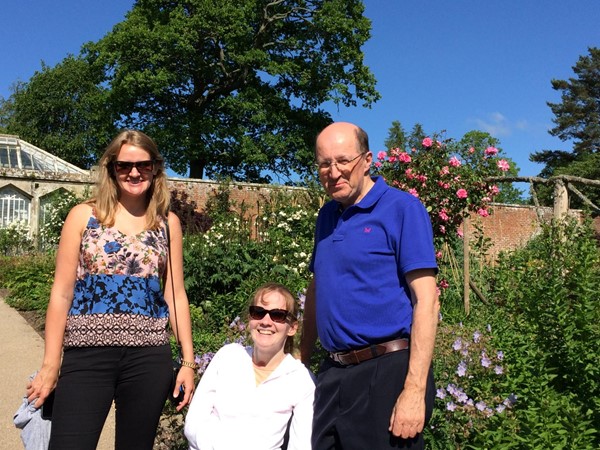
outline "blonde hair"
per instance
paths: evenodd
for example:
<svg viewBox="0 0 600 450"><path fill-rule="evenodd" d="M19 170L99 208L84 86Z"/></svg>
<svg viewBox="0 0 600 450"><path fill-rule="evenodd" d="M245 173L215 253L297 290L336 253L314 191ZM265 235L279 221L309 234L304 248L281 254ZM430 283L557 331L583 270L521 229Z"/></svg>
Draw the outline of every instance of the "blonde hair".
<svg viewBox="0 0 600 450"><path fill-rule="evenodd" d="M123 145L128 144L141 148L148 152L151 159L155 161L155 171L151 185L146 194L146 228L155 230L161 226L161 219L167 216L170 200L170 195L166 180L162 157L159 153L157 145L149 136L138 130L124 130L116 136L106 149L99 162L99 171L93 198L87 202L94 206L96 218L103 224L107 226L113 226L115 221L115 213L119 198L119 190L113 165L116 160Z"/></svg>
<svg viewBox="0 0 600 450"><path fill-rule="evenodd" d="M288 312L288 322L293 325L298 322L298 317L299 307L295 297L294 296L287 287L279 283L271 282L267 282L258 288L254 293L251 300L250 305L257 305L260 300L266 295L273 292L276 292L283 296L286 302L286 309ZM293 353L294 349L294 336L288 336L284 346L284 353Z"/></svg>

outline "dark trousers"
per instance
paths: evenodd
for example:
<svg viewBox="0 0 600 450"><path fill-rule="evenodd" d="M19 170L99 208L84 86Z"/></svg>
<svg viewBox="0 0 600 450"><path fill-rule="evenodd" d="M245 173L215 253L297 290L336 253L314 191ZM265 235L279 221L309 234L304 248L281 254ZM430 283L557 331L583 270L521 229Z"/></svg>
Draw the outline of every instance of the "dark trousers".
<svg viewBox="0 0 600 450"><path fill-rule="evenodd" d="M312 442L312 450L329 450L333 449L354 450L373 450L397 448L410 449L425 449L422 434L413 439L405 440L394 437L388 430L393 407L403 388L408 368L409 351L397 351L352 366L342 366L327 358L321 366L316 384ZM426 398L426 422L430 419L433 409L435 390L432 368L430 369L427 383Z"/></svg>
<svg viewBox="0 0 600 450"><path fill-rule="evenodd" d="M59 380L56 388L51 428L50 449L61 450L92 450L96 448L105 421L114 398L116 423L115 450L152 450L159 419L168 393L172 370L171 351L168 345L158 347L98 347L65 349Z"/></svg>

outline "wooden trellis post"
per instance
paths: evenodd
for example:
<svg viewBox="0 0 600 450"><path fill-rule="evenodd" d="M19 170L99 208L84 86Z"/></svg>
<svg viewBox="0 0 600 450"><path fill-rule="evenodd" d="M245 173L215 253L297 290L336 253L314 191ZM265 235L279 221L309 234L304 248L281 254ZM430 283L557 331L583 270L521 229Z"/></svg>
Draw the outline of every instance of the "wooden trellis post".
<svg viewBox="0 0 600 450"><path fill-rule="evenodd" d="M470 232L469 234L470 219L467 214L463 222L463 290L464 306L466 315L468 316L470 312L470 265L469 242Z"/></svg>

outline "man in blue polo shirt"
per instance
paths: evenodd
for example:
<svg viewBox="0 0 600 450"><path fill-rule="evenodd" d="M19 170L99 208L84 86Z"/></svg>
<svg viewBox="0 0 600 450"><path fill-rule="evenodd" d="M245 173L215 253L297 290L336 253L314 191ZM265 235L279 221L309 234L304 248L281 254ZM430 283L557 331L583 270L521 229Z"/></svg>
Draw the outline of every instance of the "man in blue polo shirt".
<svg viewBox="0 0 600 450"><path fill-rule="evenodd" d="M329 353L319 371L316 390L312 442L313 450L336 449L370 450L396 448L423 449L422 430L432 414L435 391L431 366L439 309L435 277L437 270L430 219L422 203L412 195L389 187L381 177L371 177L369 171L372 160L367 134L356 125L340 122L329 126L320 133L316 142L316 161L320 180L332 200L322 207L317 220L314 247L310 269L314 275L307 291L301 344L302 360L308 365L318 333L321 344Z"/></svg>

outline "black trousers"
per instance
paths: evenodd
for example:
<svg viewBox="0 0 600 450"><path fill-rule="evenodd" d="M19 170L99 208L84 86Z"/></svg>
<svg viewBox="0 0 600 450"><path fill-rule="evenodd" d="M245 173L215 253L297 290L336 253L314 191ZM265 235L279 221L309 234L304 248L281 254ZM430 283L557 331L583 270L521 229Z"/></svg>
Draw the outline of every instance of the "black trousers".
<svg viewBox="0 0 600 450"><path fill-rule="evenodd" d="M407 440L396 438L388 431L391 414L396 401L403 388L408 369L409 352L405 350L391 353L352 366L341 366L328 358L322 363L316 384L312 442L313 450L341 449L346 450L373 450L397 448L410 449L424 449L423 435ZM426 422L431 418L435 396L435 388L432 369L430 369L427 382L426 399Z"/></svg>
<svg viewBox="0 0 600 450"><path fill-rule="evenodd" d="M171 351L168 345L156 347L98 347L65 349L59 380L56 388L51 428L50 449L59 450L92 450L96 448L101 432L113 400L115 404L115 450L152 450L159 419L168 393L172 370Z"/></svg>

